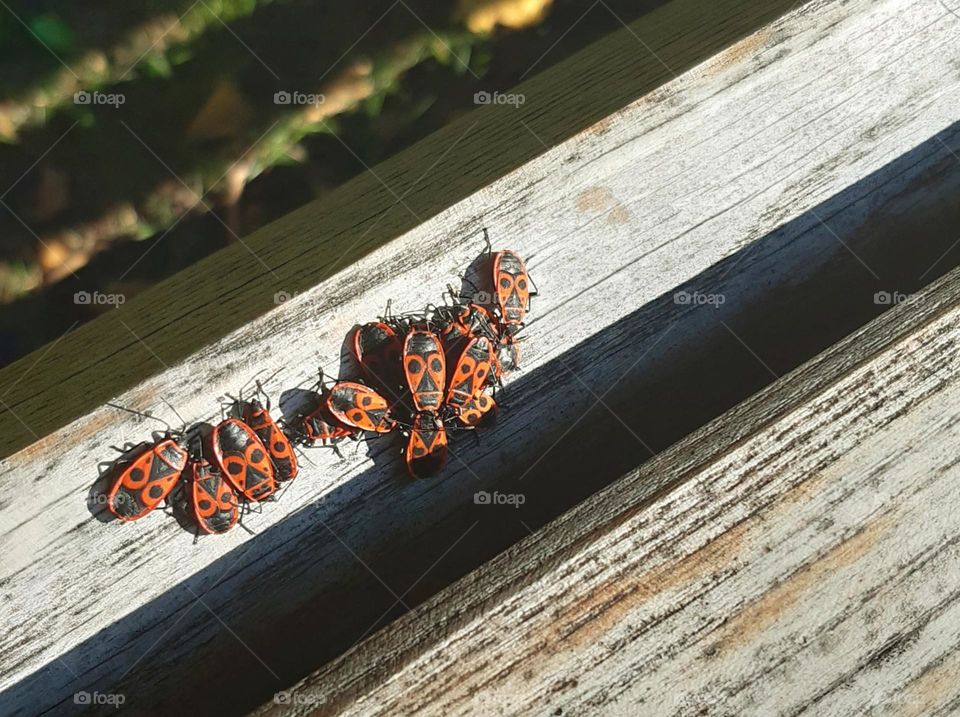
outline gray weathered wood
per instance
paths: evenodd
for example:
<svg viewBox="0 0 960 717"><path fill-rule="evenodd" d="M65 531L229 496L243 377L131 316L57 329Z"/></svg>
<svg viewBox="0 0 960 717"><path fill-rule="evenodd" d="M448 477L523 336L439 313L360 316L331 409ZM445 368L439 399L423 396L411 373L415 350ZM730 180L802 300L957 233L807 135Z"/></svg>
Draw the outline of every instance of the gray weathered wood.
<svg viewBox="0 0 960 717"><path fill-rule="evenodd" d="M0 456L6 456L46 436L161 371L165 363L174 365L273 310L277 292L301 293L316 286L374 250L403 235L543 153L598 122L797 5L799 0L667 0L619 32L614 33L513 88L527 99L519 108L491 104L456 120L317 201L308 204L131 299L114 312L70 331L58 340L0 370ZM383 266L367 277L373 283L382 280ZM591 12L609 12L599 3ZM325 306L334 308L336 295ZM103 287L85 286L91 292Z"/></svg>
<svg viewBox="0 0 960 717"><path fill-rule="evenodd" d="M704 324L730 319L733 301L717 313L656 300L723 261L738 292L758 284L744 251L759 245L776 231L786 247L815 235L808 266L849 255L832 234L846 238L876 210L868 202L849 205L828 233L810 212L946 129L955 121L958 78L945 51L960 23L935 0L859 0L841 5L814 1L506 176L189 358L172 363L144 337L143 356L169 367L113 400L169 417L159 399L169 399L190 421L216 417L215 396L236 391L253 373L284 369L269 389L309 385L318 363L336 374L343 335L355 322L376 316L390 297L402 311L433 301L482 248L475 230L486 223L497 245L510 245L526 256L540 289L525 342L524 372L508 381L503 422L478 448L461 441L442 479L413 484L403 481L397 443L379 440L342 460L318 450L282 499L246 521L258 537L239 532L193 545L191 536L160 513L132 525L101 524L102 505L85 503L98 463L113 458L109 445L143 438L155 427L102 406L3 462L0 489L5 631L0 640L0 711L17 714L68 709L77 689L113 689L130 696L130 709L213 709L204 663L245 675L230 691L242 703L284 686L400 611L445 584L509 541L520 524L461 520L476 491L496 489L519 475L535 481L543 456L561 445L601 394L629 372L660 368L695 350ZM913 181L945 157L923 156L875 196L919 201ZM443 560L459 544L475 549L450 567ZM530 505L543 521L552 508ZM739 361L762 370L745 350ZM225 644L240 651L227 663Z"/></svg>
<svg viewBox="0 0 960 717"><path fill-rule="evenodd" d="M949 714L960 706L960 487L960 270L956 270L911 305L901 305L842 344L778 382L543 529L264 706L259 715L343 714L372 715L525 714L778 715Z"/></svg>

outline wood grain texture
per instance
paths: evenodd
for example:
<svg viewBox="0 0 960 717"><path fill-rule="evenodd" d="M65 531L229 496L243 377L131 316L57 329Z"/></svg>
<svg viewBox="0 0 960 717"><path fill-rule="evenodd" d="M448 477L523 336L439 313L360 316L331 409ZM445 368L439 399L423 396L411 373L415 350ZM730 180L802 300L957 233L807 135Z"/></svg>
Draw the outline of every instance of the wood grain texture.
<svg viewBox="0 0 960 717"><path fill-rule="evenodd" d="M71 331L62 338L0 370L0 457L25 447L140 382L226 336L275 308L274 296L281 291L293 294L312 289L380 246L404 234L539 155L604 118L786 11L797 0L672 0L605 40L576 54L515 88L527 98L519 110L509 106L485 106L453 123L335 191L243 239L241 243L214 254L129 301L117 311ZM383 278L380 270L366 277L371 283ZM93 292L98 287L76 287Z"/></svg>
<svg viewBox="0 0 960 717"><path fill-rule="evenodd" d="M343 337L353 323L378 315L389 297L401 311L435 300L482 248L476 230L486 223L497 245L509 245L526 256L543 295L536 300L524 350L525 371L507 383L504 422L477 447L461 440L442 479L411 484L403 480L397 443L377 440L345 460L317 450L282 500L246 521L257 537L238 532L192 545L192 537L159 513L133 525L100 524L104 507L86 501L100 462L114 458L109 445L145 438L154 426L101 406L2 463L0 530L5 630L0 639L0 713L68 712L77 689L124 692L131 712L156 714L254 705L440 589L526 533L518 519L472 505L475 491L501 489L520 479L531 499L522 521L535 527L597 488L598 477L675 439L655 420L611 451L609 442L590 442L600 395L616 409L635 402L649 415L667 412L672 396L652 393L660 408L641 396L639 374L650 380L701 350L707 324L722 331L739 293L758 303L758 267L800 265L792 281L848 252L842 241L868 225L881 205L903 211L931 196L926 173L956 163L931 137L955 146L955 97L960 81L943 50L960 25L938 2L859 2L811 3L557 146L386 245L329 276L308 276L311 262L291 260L311 287L261 318L247 321L241 290L227 287L205 316L248 322L205 350L176 361L179 349L145 334L134 350L167 369L113 399L123 405L167 415L159 399L169 399L190 421L217 417L216 396L235 391L256 372L284 369L270 389L309 385L319 364L336 374ZM719 265L732 283L728 303L719 311L675 303L669 295ZM610 465L592 466L575 479L548 475L569 446L595 450ZM207 689L212 673L201 664L243 675L227 697ZM740 365L770 381L761 364L729 336ZM829 231L810 213L831 206ZM854 184L862 194L830 203ZM192 346L173 321L170 334Z"/></svg>
<svg viewBox="0 0 960 717"><path fill-rule="evenodd" d="M960 272L956 270L918 298L923 308L903 305L630 474L264 706L258 715L532 714L771 715L953 715L960 704L960 536L958 440L960 436Z"/></svg>

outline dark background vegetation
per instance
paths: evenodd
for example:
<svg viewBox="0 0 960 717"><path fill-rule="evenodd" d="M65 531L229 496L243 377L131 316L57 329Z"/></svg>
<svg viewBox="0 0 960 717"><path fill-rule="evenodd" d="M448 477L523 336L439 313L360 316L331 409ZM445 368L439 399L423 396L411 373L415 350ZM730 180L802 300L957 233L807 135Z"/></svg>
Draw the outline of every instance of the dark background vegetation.
<svg viewBox="0 0 960 717"><path fill-rule="evenodd" d="M357 0L348 3L317 0L157 0L133 3L126 0L5 0L0 7L0 352L1 366L113 307L74 302L77 291L132 295L333 188L473 108L476 91L505 91L659 3L618 0ZM323 94L324 102L313 105L281 105L273 100L277 91Z"/></svg>

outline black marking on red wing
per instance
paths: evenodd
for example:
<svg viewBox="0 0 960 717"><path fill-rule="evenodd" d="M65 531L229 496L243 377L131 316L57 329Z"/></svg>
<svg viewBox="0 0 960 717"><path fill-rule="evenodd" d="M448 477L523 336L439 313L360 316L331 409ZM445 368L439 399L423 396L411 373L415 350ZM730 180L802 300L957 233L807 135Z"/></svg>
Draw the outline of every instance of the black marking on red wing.
<svg viewBox="0 0 960 717"><path fill-rule="evenodd" d="M270 414L259 402L254 400L245 404L242 416L242 420L257 433L267 426L273 424L273 420Z"/></svg>
<svg viewBox="0 0 960 717"><path fill-rule="evenodd" d="M519 323L523 318L524 313L521 299L515 284L516 278L502 272L498 281L499 285L499 301L504 320L509 323Z"/></svg>
<svg viewBox="0 0 960 717"><path fill-rule="evenodd" d="M282 482L291 480L296 477L298 470L296 458L289 440L266 410L262 409L245 420L267 449L275 470L275 479Z"/></svg>
<svg viewBox="0 0 960 717"><path fill-rule="evenodd" d="M451 373L446 399L447 403L456 406L461 406L481 392L486 385L492 370L492 356L490 343L485 337L478 337L471 340L463 350Z"/></svg>
<svg viewBox="0 0 960 717"><path fill-rule="evenodd" d="M470 399L472 392L472 383L471 374L467 374L463 379L457 383L453 383L448 391L447 403L454 406L460 406ZM459 364L464 369L470 369L466 364Z"/></svg>
<svg viewBox="0 0 960 717"><path fill-rule="evenodd" d="M437 474L446 463L448 453L446 433L442 422L433 412L424 412L416 415L410 434L406 451L406 462L410 475L416 478L425 478Z"/></svg>
<svg viewBox="0 0 960 717"><path fill-rule="evenodd" d="M413 398L414 405L418 411L435 411L441 406L446 378L446 362L439 338L431 332L422 330L415 330L407 335L404 346L403 363L406 379Z"/></svg>
<svg viewBox="0 0 960 717"><path fill-rule="evenodd" d="M134 459L133 463L121 472L108 494L108 508L116 517L126 521L138 519L150 511L150 507L141 500L141 493L153 472L153 464L158 463L152 447L143 454Z"/></svg>
<svg viewBox="0 0 960 717"><path fill-rule="evenodd" d="M380 354L398 341L398 336L392 328L381 322L370 322L358 328L355 340L357 358L362 361L364 356L371 353Z"/></svg>
<svg viewBox="0 0 960 717"><path fill-rule="evenodd" d="M526 312L529 298L529 290L527 273L523 261L513 251L505 250L496 254L494 258L494 279L496 286L498 302L504 321L509 324L521 324Z"/></svg>
<svg viewBox="0 0 960 717"><path fill-rule="evenodd" d="M237 492L249 501L264 500L276 491L275 471L265 446L250 427L236 419L227 419L219 424L214 430L212 438L214 455L217 463L224 477Z"/></svg>
<svg viewBox="0 0 960 717"><path fill-rule="evenodd" d="M158 445L158 454L166 464L177 472L182 472L186 459L186 452L172 440L165 444L162 443Z"/></svg>
<svg viewBox="0 0 960 717"><path fill-rule="evenodd" d="M237 521L239 501L236 494L218 471L213 470L205 461L201 464L195 463L192 467L193 488L192 493L192 501L195 517L201 530L207 533L223 533L231 529Z"/></svg>
<svg viewBox="0 0 960 717"><path fill-rule="evenodd" d="M349 426L359 429L384 433L391 431L396 425L394 420L389 416L389 407L385 398L371 388L361 384L343 381L336 384L332 387L327 398L327 406L335 419Z"/></svg>
<svg viewBox="0 0 960 717"><path fill-rule="evenodd" d="M308 439L312 441L334 441L354 434L357 429L340 424L331 413L324 397L323 403L311 413L304 417L303 427Z"/></svg>
<svg viewBox="0 0 960 717"><path fill-rule="evenodd" d="M121 471L108 494L108 510L121 520L130 521L138 519L155 509L170 493L179 479L187 460L187 453L171 439L167 439L148 447L134 459L132 463Z"/></svg>
<svg viewBox="0 0 960 717"><path fill-rule="evenodd" d="M463 424L475 428L490 428L495 424L497 415L497 407L493 397L486 394L482 394L468 402L461 408L458 420Z"/></svg>
<svg viewBox="0 0 960 717"><path fill-rule="evenodd" d="M285 458L278 458L274 457L272 460L275 471L275 480L282 482L292 480L297 476L298 470L295 459Z"/></svg>
<svg viewBox="0 0 960 717"><path fill-rule="evenodd" d="M499 259L499 267L501 271L505 271L515 276L526 274L526 268L523 262L515 252L508 250L504 250L498 253Z"/></svg>
<svg viewBox="0 0 960 717"><path fill-rule="evenodd" d="M447 325L443 330L441 334L441 338L444 344L445 351L448 345L454 345L459 341L464 341L470 332L464 325L458 322L454 322Z"/></svg>

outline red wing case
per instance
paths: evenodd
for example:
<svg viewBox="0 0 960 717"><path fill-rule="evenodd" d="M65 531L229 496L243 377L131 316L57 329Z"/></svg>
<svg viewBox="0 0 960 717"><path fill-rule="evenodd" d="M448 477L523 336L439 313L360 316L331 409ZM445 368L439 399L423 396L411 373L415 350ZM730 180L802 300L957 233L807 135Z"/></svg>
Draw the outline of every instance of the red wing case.
<svg viewBox="0 0 960 717"><path fill-rule="evenodd" d="M187 477L190 488L189 497L194 516L200 530L208 534L225 533L236 524L239 514L239 501L237 495L219 471L205 460L192 460L187 469Z"/></svg>
<svg viewBox="0 0 960 717"><path fill-rule="evenodd" d="M388 433L396 427L396 422L389 416L389 406L387 400L375 390L362 384L344 381L336 383L330 390L326 403L331 415L345 425L363 430L381 433Z"/></svg>
<svg viewBox="0 0 960 717"><path fill-rule="evenodd" d="M257 401L252 401L244 405L243 420L247 425L251 427L266 448L274 467L276 481L282 482L294 479L298 473L298 465L295 453L289 440L274 420L269 411Z"/></svg>
<svg viewBox="0 0 960 717"><path fill-rule="evenodd" d="M331 443L356 434L358 429L346 426L338 421L332 414L328 405L329 395L322 399L320 405L304 417L302 426L305 435L311 442Z"/></svg>
<svg viewBox="0 0 960 717"><path fill-rule="evenodd" d="M125 521L137 520L153 510L168 496L181 476L188 457L188 453L172 439L164 439L146 448L127 466L119 474L107 495L107 506L109 511L119 519Z"/></svg>
<svg viewBox="0 0 960 717"><path fill-rule="evenodd" d="M426 478L434 475L442 469L446 462L448 453L446 432L443 424L437 415L431 412L426 412L415 415L414 424L409 437L405 455L407 468L411 476L415 478Z"/></svg>
<svg viewBox="0 0 960 717"><path fill-rule="evenodd" d="M405 339L403 354L403 367L407 383L412 395L414 406L417 411L438 411L442 403L446 378L446 362L439 338L432 332L418 329L410 332Z"/></svg>
<svg viewBox="0 0 960 717"><path fill-rule="evenodd" d="M518 325L522 323L529 305L529 279L524 262L515 252L507 250L494 253L493 262L493 277L495 284L497 296L497 302L504 325Z"/></svg>
<svg viewBox="0 0 960 717"><path fill-rule="evenodd" d="M458 416L457 420L464 425L476 428L488 428L493 426L496 420L497 408L495 401L492 396L486 394L482 394L468 402L462 407Z"/></svg>
<svg viewBox="0 0 960 717"><path fill-rule="evenodd" d="M360 366L367 381L389 397L402 389L403 385L401 362L403 342L392 327L382 322L371 322L360 326L356 327L349 342L352 354Z"/></svg>
<svg viewBox="0 0 960 717"><path fill-rule="evenodd" d="M490 342L486 338L478 337L470 340L463 349L458 358L453 364L449 375L446 399L447 404L456 408L460 408L480 394L486 386L491 376L494 358Z"/></svg>
<svg viewBox="0 0 960 717"><path fill-rule="evenodd" d="M253 429L238 419L228 419L215 426L211 436L211 441L215 462L225 479L240 496L249 501L261 501L273 495L277 488L274 468L266 448Z"/></svg>

